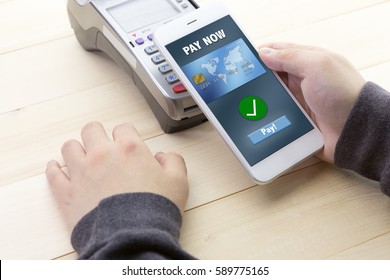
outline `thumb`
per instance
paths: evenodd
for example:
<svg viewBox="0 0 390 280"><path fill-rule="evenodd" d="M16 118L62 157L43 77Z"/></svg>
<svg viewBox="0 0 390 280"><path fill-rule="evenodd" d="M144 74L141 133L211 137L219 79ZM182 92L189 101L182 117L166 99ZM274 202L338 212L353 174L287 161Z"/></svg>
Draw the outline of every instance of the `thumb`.
<svg viewBox="0 0 390 280"><path fill-rule="evenodd" d="M314 55L309 50L305 50L292 48L284 49L275 49L267 47L263 47L259 49L260 56L263 62L271 69L278 72L285 72L302 78L306 76L305 73L307 68L306 66L312 61L311 57Z"/></svg>
<svg viewBox="0 0 390 280"><path fill-rule="evenodd" d="M165 170L172 173L173 174L181 175L186 177L187 175L187 170L185 162L182 156L178 154L174 153L166 153L160 152L155 155L156 159Z"/></svg>

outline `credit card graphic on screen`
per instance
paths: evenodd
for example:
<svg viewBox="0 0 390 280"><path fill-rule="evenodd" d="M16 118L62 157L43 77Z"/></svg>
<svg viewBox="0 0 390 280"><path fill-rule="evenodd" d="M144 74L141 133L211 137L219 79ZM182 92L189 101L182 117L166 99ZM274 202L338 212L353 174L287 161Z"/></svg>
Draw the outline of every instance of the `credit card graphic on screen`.
<svg viewBox="0 0 390 280"><path fill-rule="evenodd" d="M266 72L263 67L242 39L239 39L208 54L186 65L182 66L183 71L192 84L202 97L207 104L258 77Z"/></svg>

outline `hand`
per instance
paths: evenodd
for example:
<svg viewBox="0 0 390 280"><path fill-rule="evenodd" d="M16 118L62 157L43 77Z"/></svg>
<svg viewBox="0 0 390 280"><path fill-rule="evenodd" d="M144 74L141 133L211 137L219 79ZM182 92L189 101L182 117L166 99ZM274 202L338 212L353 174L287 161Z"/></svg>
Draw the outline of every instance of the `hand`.
<svg viewBox="0 0 390 280"><path fill-rule="evenodd" d="M303 46L286 43L271 43L261 46L259 53L261 58L268 67L275 71L277 71L288 87L322 132L324 137L324 148L317 156L324 160L333 163L334 159L335 147L350 112L365 82L363 78L353 66L343 57L339 55L317 47Z"/></svg>
<svg viewBox="0 0 390 280"><path fill-rule="evenodd" d="M62 154L68 169L68 175L63 171L57 161L52 161L48 163L46 171L47 178L55 197L59 204L71 231L82 217L98 205L101 200L112 195L131 192L149 192L161 195L169 199L177 205L182 213L188 197L188 186L186 166L182 157L173 153L157 153L154 157L131 124L124 124L116 127L113 131L113 141L110 141L102 125L96 121L86 125L81 132L83 145L74 139L65 143L62 148Z"/></svg>

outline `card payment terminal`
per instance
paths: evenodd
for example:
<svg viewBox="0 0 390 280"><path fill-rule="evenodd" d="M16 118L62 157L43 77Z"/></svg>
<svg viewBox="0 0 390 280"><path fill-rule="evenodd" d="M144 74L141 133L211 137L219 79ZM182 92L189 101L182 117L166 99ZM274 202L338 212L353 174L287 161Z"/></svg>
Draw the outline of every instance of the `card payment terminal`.
<svg viewBox="0 0 390 280"><path fill-rule="evenodd" d="M156 28L183 14L198 8L197 4L192 0L68 0L68 15L78 41L87 50L99 50L105 52L133 78L135 84L144 96L164 131L168 133L179 131L199 124L207 120L177 77L153 43L153 33Z"/></svg>

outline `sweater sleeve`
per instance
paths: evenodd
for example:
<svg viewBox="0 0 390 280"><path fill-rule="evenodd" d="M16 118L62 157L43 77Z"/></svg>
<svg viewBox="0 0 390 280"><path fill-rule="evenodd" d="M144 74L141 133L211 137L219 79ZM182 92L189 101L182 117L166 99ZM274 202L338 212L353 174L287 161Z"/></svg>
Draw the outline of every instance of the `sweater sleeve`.
<svg viewBox="0 0 390 280"><path fill-rule="evenodd" d="M372 82L367 82L363 88L349 116L336 146L335 153L335 165L342 168L353 170L361 175L373 180L379 181L383 192L390 197L390 94L382 88Z"/></svg>
<svg viewBox="0 0 390 280"><path fill-rule="evenodd" d="M113 196L105 199L100 202L98 206L81 219L72 232L71 242L78 254L80 259L193 259L193 257L181 249L178 241L182 219L180 212L176 205L166 198L161 196L150 193L127 193Z"/></svg>

